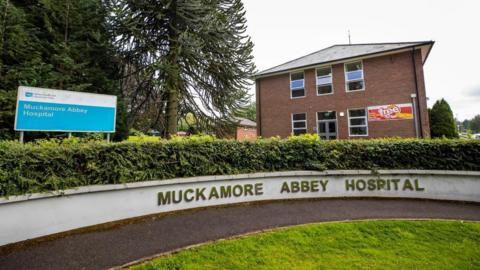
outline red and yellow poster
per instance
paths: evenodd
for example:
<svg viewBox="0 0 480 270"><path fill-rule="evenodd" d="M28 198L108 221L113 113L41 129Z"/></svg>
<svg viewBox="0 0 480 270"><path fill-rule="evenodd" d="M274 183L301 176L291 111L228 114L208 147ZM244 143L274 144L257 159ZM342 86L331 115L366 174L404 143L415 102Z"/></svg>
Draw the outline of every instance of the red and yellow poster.
<svg viewBox="0 0 480 270"><path fill-rule="evenodd" d="M403 119L413 119L413 108L411 102L406 104L394 104L368 107L368 120L371 121L400 120Z"/></svg>

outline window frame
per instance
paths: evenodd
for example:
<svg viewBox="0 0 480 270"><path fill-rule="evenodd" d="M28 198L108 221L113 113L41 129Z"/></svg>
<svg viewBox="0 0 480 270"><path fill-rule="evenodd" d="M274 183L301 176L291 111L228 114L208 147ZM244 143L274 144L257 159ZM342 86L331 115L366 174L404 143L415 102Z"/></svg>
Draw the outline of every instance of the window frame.
<svg viewBox="0 0 480 270"><path fill-rule="evenodd" d="M305 129L305 133L303 134L307 134L308 132L307 114L306 112L299 112L297 113L291 113L291 135L293 136L297 136L299 135L295 135L294 131L297 130L301 130ZM294 121L293 116L297 114L304 114L305 116L305 120L295 120ZM294 123L296 123L297 122L305 122L305 128L296 128L294 127Z"/></svg>
<svg viewBox="0 0 480 270"><path fill-rule="evenodd" d="M352 61L346 62L344 64L344 72L345 84L345 88L346 92L354 92L365 91L366 86L365 81L365 75L364 68L363 59L361 59L359 60ZM360 62L361 64L362 70L361 68L362 74L362 79L360 80L353 80L349 81L347 77L347 66L348 64L357 63L355 62ZM363 85L361 89L353 90L349 90L349 88L348 84L352 82L359 82L362 81L363 83Z"/></svg>
<svg viewBox="0 0 480 270"><path fill-rule="evenodd" d="M298 71L293 71L289 73L289 83L290 95L290 99L306 98L306 91L305 74L305 70L296 70ZM304 93L303 96L293 97L293 91L296 90L302 89L302 88L293 89L291 88L292 78L292 74L296 74L297 73L303 73L303 88Z"/></svg>
<svg viewBox="0 0 480 270"><path fill-rule="evenodd" d="M320 66L315 68L315 87L316 95L319 96L333 95L334 94L333 77L333 66L331 65L327 65L329 66ZM328 85L329 84L318 85L318 83L317 78L318 80L317 71L320 69L324 69L329 67L331 72L330 78L331 76L331 83L330 83L332 91L329 93L323 94L319 94L318 91L318 86ZM322 78L327 77L329 76L320 76Z"/></svg>
<svg viewBox="0 0 480 270"><path fill-rule="evenodd" d="M359 107L361 108L355 108L347 109L348 127L349 137L367 137L369 136L368 119L368 108L364 107ZM351 128L354 127L366 127L366 134L359 135L357 134L351 134ZM357 110L361 110L361 109L365 110L365 116L357 116L351 117L350 115L350 111ZM364 118L365 120L365 125L353 125L352 127L350 120L353 119L361 119Z"/></svg>

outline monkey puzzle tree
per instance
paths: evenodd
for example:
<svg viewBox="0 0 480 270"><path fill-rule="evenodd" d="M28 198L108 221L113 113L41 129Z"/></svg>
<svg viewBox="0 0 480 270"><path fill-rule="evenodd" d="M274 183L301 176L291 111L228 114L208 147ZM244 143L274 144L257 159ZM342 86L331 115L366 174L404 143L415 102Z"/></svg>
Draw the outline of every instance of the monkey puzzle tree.
<svg viewBox="0 0 480 270"><path fill-rule="evenodd" d="M110 22L117 37L116 45L126 65L131 72L127 72L126 77L141 73L143 77L138 81L145 86L125 90L133 97L142 99L138 109L150 99L156 98L158 115L163 115L165 135L171 137L177 130L178 118L192 113L197 121L207 125L213 123L219 124L229 120L248 100L248 78L253 74L254 68L252 53L253 44L246 33L245 12L241 0L158 0L133 1L128 0L108 0L111 13Z"/></svg>

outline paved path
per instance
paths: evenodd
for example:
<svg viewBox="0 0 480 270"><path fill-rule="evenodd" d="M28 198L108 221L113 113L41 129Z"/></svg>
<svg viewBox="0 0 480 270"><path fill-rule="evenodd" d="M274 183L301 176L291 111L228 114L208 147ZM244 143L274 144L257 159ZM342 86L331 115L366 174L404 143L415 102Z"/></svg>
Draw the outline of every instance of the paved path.
<svg viewBox="0 0 480 270"><path fill-rule="evenodd" d="M480 221L480 204L469 204L449 202L415 200L369 199L327 200L276 202L262 204L244 205L220 208L210 208L197 211L190 211L164 217L121 226L112 229L75 235L42 243L6 254L0 254L0 270L12 269L43 269L104 269L120 265L152 255L203 242L270 228L316 222L342 220L404 218L430 218L475 220Z"/></svg>

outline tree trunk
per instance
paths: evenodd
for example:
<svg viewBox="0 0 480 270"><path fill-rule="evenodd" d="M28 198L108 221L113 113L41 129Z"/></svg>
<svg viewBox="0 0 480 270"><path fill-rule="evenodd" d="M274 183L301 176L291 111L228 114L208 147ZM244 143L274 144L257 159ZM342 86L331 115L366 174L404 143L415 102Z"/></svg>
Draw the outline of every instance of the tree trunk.
<svg viewBox="0 0 480 270"><path fill-rule="evenodd" d="M170 23L168 28L169 36L169 52L166 58L167 59L166 80L167 99L166 110L166 129L165 134L167 138L170 138L177 133L177 120L179 97L179 79L180 81L178 62L179 45L178 40L179 36L177 26L177 5L176 0L173 0L171 4L169 15L170 19Z"/></svg>
<svg viewBox="0 0 480 270"><path fill-rule="evenodd" d="M179 88L179 76L177 62L177 55L176 48L172 48L171 56L169 58L169 64L170 66L167 72L168 74L166 79L167 93L166 116L166 137L170 138L177 133L177 123L178 121L177 116L178 112L179 92L178 86Z"/></svg>

